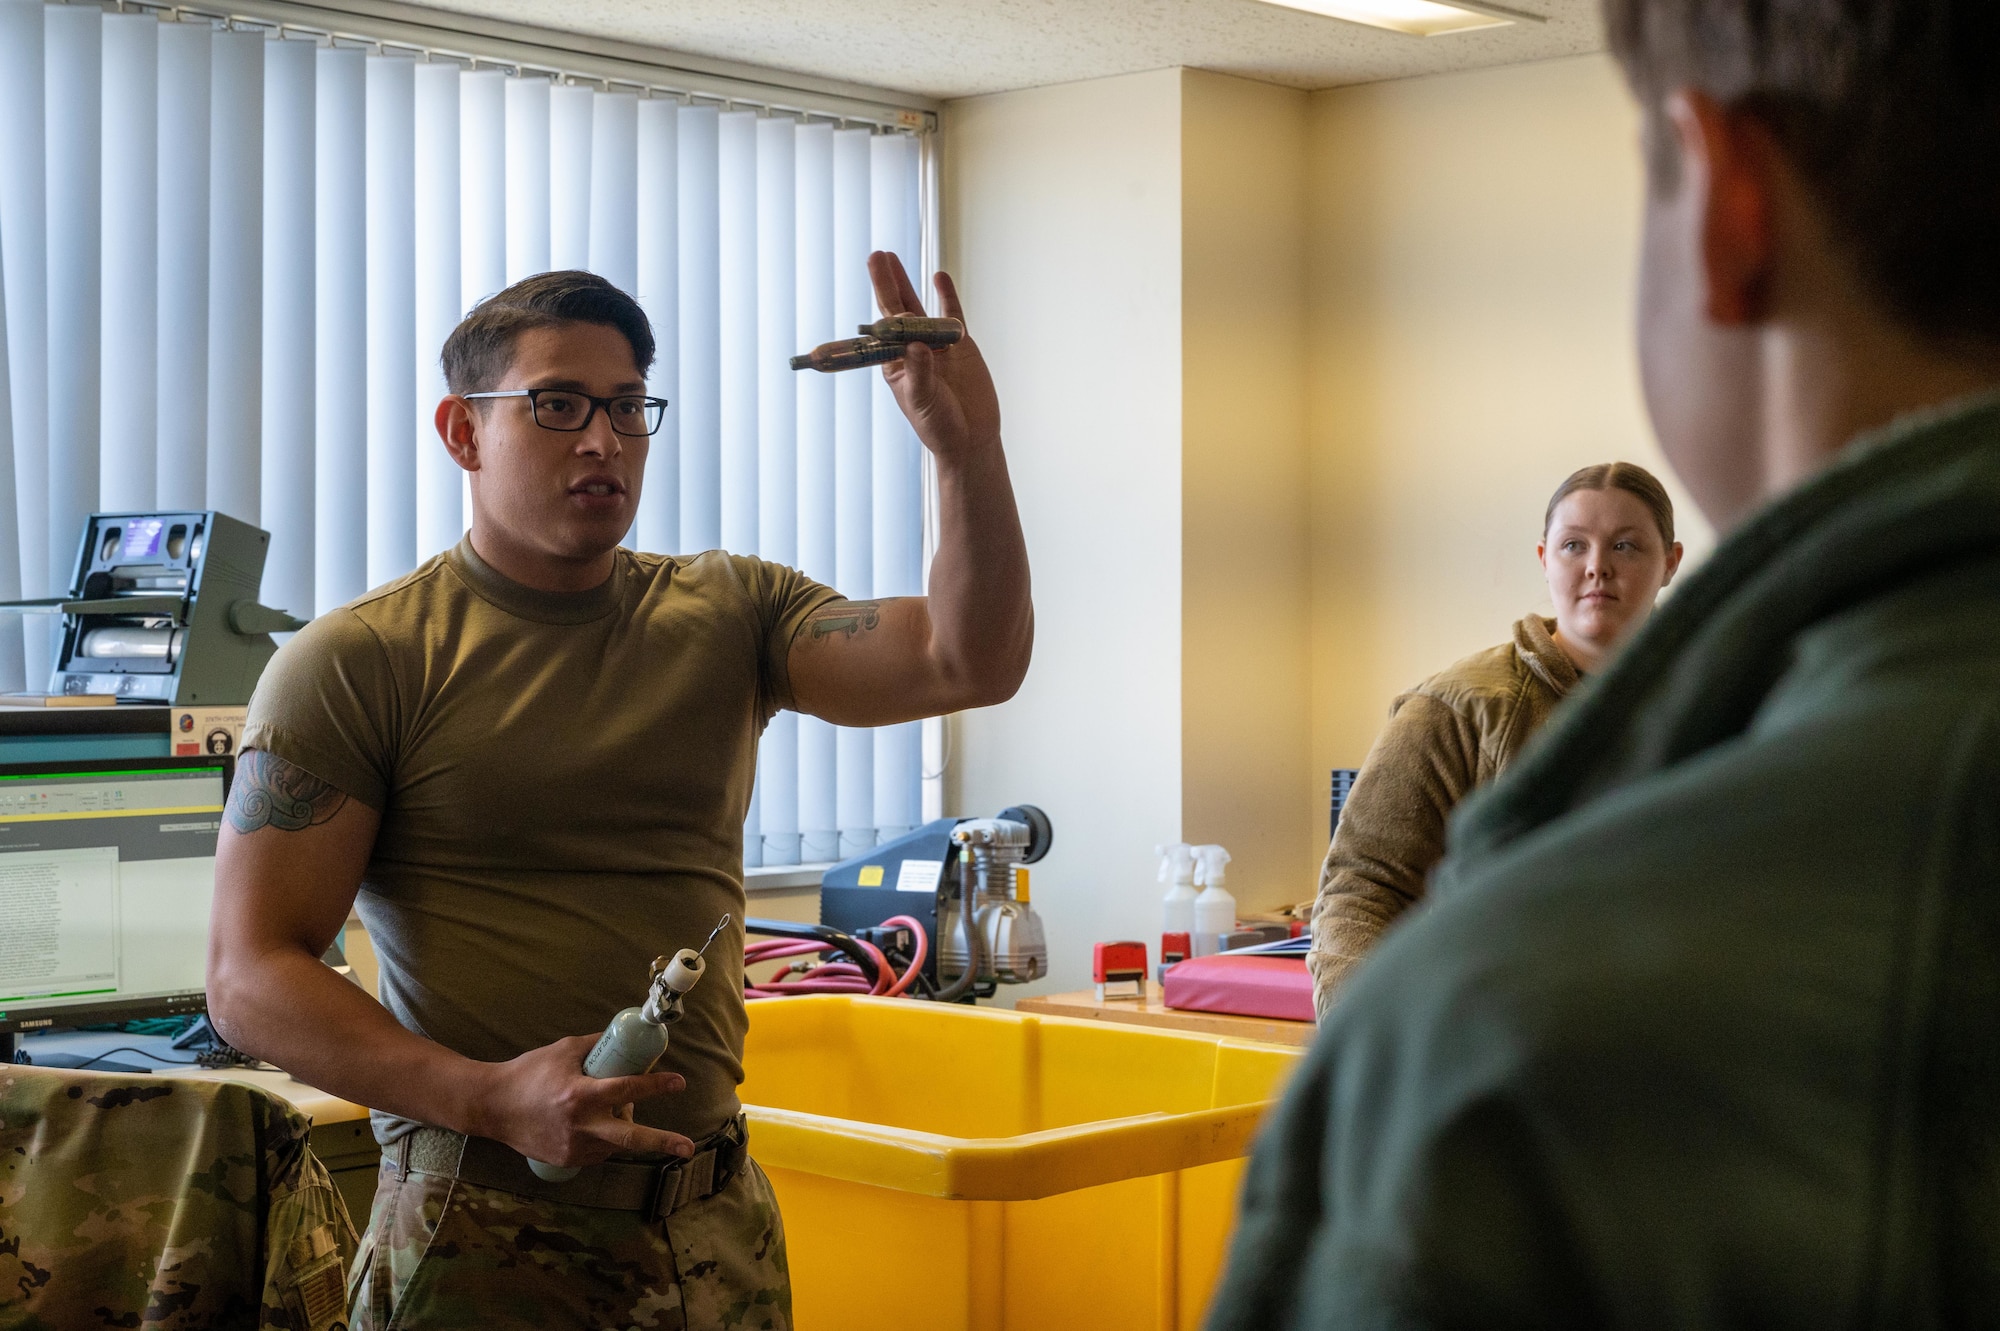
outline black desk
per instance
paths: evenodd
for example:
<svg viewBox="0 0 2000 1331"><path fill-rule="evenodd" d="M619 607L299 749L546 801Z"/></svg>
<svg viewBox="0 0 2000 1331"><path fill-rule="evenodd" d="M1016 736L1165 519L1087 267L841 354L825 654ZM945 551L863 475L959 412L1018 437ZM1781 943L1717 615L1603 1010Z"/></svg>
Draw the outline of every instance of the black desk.
<svg viewBox="0 0 2000 1331"><path fill-rule="evenodd" d="M172 756L171 708L147 704L85 707L0 706L0 763L26 763L131 758L160 758Z"/></svg>

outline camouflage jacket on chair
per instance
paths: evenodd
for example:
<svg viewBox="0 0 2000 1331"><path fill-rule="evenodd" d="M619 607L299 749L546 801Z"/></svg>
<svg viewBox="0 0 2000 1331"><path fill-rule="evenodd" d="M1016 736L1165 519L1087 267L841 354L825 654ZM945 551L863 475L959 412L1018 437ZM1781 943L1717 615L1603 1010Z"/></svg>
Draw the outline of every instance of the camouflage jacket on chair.
<svg viewBox="0 0 2000 1331"><path fill-rule="evenodd" d="M309 1122L289 1106L249 1084L149 1076L118 1076L0 1065L0 1327L30 1331L142 1326L152 1331L329 1331L344 1324L344 1280L357 1240L339 1193L308 1146Z"/></svg>

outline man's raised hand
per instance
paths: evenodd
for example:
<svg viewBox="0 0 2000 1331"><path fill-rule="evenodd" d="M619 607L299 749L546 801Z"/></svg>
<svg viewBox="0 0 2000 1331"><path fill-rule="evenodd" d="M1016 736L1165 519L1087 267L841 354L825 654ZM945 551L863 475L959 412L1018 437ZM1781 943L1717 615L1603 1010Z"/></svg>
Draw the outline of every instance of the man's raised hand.
<svg viewBox="0 0 2000 1331"><path fill-rule="evenodd" d="M952 345L940 348L912 342L903 358L883 366L884 376L923 444L941 461L956 460L999 445L1000 408L989 372L968 327L966 335ZM892 253L877 251L868 257L869 270L879 308L884 315L926 313L900 260ZM934 278L942 315L966 322L955 288L949 276L940 272Z"/></svg>

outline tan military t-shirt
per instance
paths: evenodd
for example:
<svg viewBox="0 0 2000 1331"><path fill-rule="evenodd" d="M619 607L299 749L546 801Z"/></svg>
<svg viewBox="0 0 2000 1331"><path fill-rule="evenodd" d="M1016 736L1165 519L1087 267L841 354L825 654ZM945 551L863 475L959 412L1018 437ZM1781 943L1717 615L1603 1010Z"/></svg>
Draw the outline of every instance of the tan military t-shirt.
<svg viewBox="0 0 2000 1331"><path fill-rule="evenodd" d="M838 594L786 567L715 551L686 558L619 552L610 579L585 594L544 593L510 581L480 560L467 540L403 578L313 621L276 654L252 698L243 743L302 767L383 814L357 905L379 957L381 999L406 1027L474 1059L500 1061L564 1036L593 1032L644 997L652 958L701 943L724 912L736 921L707 953L712 968L692 993L661 1066L686 1076L687 1091L639 1106L639 1121L699 1138L735 1114L746 1020L742 991L742 829L755 774L757 741L773 713L792 704L787 651L805 617ZM409 1125L378 1113L375 1131L386 1144Z"/></svg>

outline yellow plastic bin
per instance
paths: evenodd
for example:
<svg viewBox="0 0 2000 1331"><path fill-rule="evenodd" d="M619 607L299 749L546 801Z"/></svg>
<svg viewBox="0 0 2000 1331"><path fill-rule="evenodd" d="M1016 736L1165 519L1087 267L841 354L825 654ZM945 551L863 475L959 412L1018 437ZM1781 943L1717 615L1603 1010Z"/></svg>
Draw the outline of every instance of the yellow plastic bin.
<svg viewBox="0 0 2000 1331"><path fill-rule="evenodd" d="M752 1123L752 1153L773 1178L787 1228L797 1324L803 1331L899 1326L976 1331L1157 1330L1197 1327L1226 1251L1242 1167L1255 1130L1300 1049L1137 1027L894 999L818 996L753 1002L742 1092Z"/></svg>

